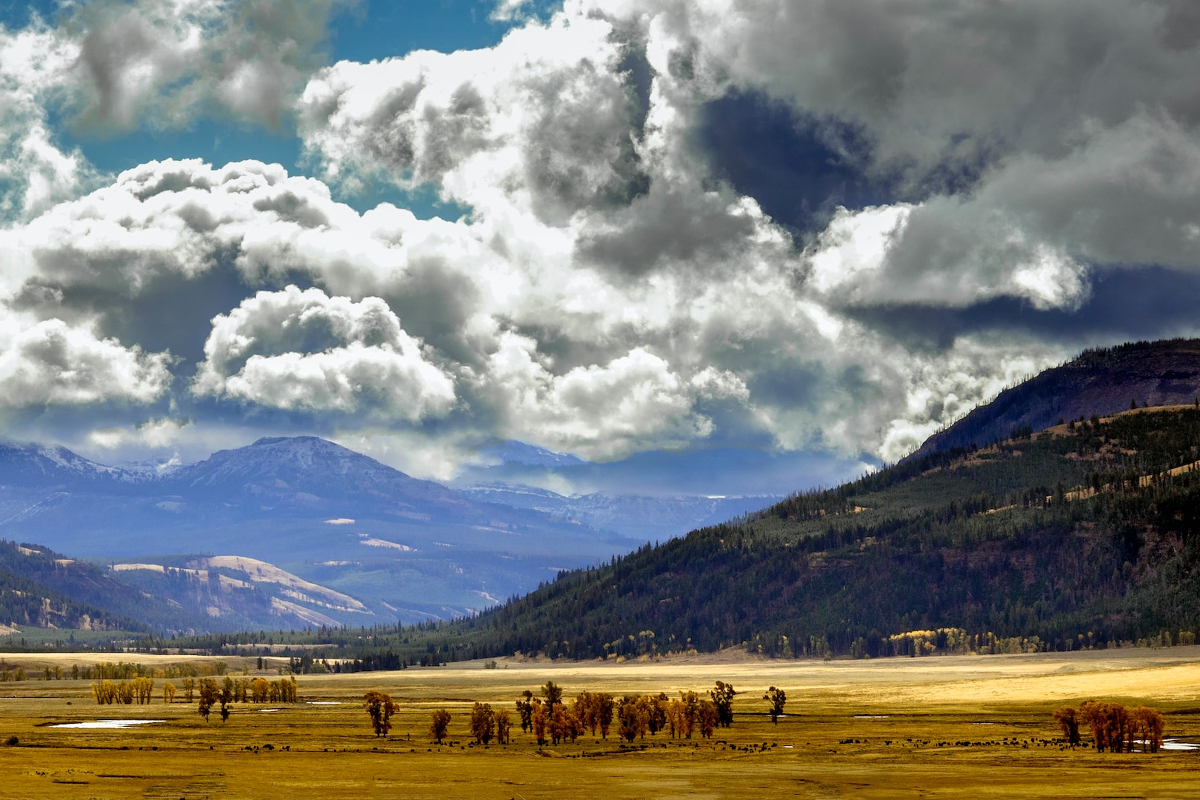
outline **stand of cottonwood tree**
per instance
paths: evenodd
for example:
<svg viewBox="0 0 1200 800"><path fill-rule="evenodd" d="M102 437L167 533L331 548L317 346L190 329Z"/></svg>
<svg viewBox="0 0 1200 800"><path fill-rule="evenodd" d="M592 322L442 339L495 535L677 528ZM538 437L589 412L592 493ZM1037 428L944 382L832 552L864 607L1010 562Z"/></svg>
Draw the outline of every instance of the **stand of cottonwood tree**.
<svg viewBox="0 0 1200 800"><path fill-rule="evenodd" d="M91 684L94 695L98 704L112 704L116 702L127 704L147 704L151 702L151 698L154 687L154 680L146 677L138 677L131 681L125 680L118 682L111 680L103 680Z"/></svg>
<svg viewBox="0 0 1200 800"><path fill-rule="evenodd" d="M1098 751L1121 752L1133 752L1136 745L1140 743L1143 752L1157 753L1163 743L1164 719L1158 711L1144 706L1131 708L1120 704L1089 700L1082 703L1078 711L1071 707L1061 707L1054 712L1054 716L1069 744L1076 745L1081 743L1079 729L1081 721L1091 728L1094 743Z"/></svg>

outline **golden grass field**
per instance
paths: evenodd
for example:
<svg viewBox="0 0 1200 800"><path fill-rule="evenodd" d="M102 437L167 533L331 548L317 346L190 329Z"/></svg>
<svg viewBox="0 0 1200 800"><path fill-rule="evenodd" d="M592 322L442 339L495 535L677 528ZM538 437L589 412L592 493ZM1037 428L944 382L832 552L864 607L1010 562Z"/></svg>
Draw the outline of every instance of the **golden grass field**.
<svg viewBox="0 0 1200 800"><path fill-rule="evenodd" d="M650 663L564 663L500 661L500 669L486 669L478 662L397 672L334 676L300 676L301 704L235 705L228 722L204 722L193 705L161 703L161 678L150 706L96 706L87 680L0 682L0 798L361 798L365 797L594 798L854 797L863 798L1200 798L1200 752L1107 754L1043 744L1060 736L1050 711L1091 698L1155 706L1166 715L1168 738L1200 743L1200 647L1013 656L955 656L867 661L767 661L733 653L668 659ZM626 749L617 745L615 723L608 742L585 736L574 745L540 748L517 727L510 745L468 746L466 718L476 700L510 709L522 690L554 680L569 699L583 689L621 694L710 688L718 678L736 686L735 723L709 740L672 741L662 732ZM389 739L375 739L360 698L369 688L388 692L401 704ZM106 718L165 719L140 729L110 730L55 729L48 724ZM426 733L431 709L451 711L450 744L435 746ZM762 696L769 684L787 689L787 716L772 726ZM8 664L42 665L47 656L7 656ZM63 655L56 663L92 663L103 658ZM177 657L126 656L143 663L183 660ZM242 660L225 658L233 673L241 673Z"/></svg>

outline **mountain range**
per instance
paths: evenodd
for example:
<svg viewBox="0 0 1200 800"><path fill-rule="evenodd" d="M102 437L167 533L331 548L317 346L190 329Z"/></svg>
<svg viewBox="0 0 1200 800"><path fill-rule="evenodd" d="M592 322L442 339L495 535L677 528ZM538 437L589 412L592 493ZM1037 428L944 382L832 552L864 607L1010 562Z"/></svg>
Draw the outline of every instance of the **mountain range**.
<svg viewBox="0 0 1200 800"><path fill-rule="evenodd" d="M778 497L718 498L687 496L650 497L602 494L567 496L534 487L502 483L459 489L413 478L368 457L316 437L264 438L244 448L221 451L196 464L112 466L95 463L62 447L0 443L0 536L54 554L58 561L85 558L108 568L109 579L166 604L152 616L157 629L208 630L411 622L469 614L531 590L561 571L609 559L649 540L667 538L766 506ZM512 441L497 450L501 461L546 470L590 464L575 457ZM68 590L72 581L50 581L56 591ZM266 580L267 571L287 579Z"/></svg>
<svg viewBox="0 0 1200 800"><path fill-rule="evenodd" d="M309 582L361 600L363 609L330 608L311 619L329 623L411 620L464 614L532 589L561 569L576 567L633 548L634 540L543 512L483 502L434 482L417 480L358 453L314 437L264 438L246 447L218 452L201 462L162 471L99 465L62 448L8 444L0 448L0 537L39 544L74 557L150 565L150 570L123 569L121 577L147 584L154 566L207 571L194 554L239 556L270 564ZM296 614L284 614L274 625L296 622Z"/></svg>

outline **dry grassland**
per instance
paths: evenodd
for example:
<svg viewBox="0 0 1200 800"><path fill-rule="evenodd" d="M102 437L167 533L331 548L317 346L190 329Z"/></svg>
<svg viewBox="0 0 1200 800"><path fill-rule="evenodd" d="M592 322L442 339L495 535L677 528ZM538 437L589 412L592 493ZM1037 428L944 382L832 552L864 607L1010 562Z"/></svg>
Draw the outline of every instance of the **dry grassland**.
<svg viewBox="0 0 1200 800"><path fill-rule="evenodd" d="M475 663L399 672L299 677L303 702L293 706L236 704L228 722L204 722L192 705L96 706L86 681L0 683L0 798L361 798L366 797L595 798L853 797L864 798L1200 798L1200 752L1109 754L1059 748L1052 709L1094 697L1155 706L1166 714L1168 738L1200 743L1200 647L1059 654L819 662L756 661L732 654L627 664L504 662L494 671ZM564 687L567 699L584 689L622 694L709 688L719 678L737 687L734 727L718 730L713 740L672 741L662 733L624 749L611 737L540 749L518 726L511 745L469 746L466 719L475 700L510 709L519 693L552 680ZM401 704L391 738L376 740L359 700L368 688L389 692ZM118 717L166 720L137 730L51 729L47 724ZM452 711L451 743L438 747L427 736L429 713L437 707ZM787 689L787 716L773 727L760 698L769 684ZM45 664L45 657L5 656L8 663ZM243 663L227 659L233 672Z"/></svg>

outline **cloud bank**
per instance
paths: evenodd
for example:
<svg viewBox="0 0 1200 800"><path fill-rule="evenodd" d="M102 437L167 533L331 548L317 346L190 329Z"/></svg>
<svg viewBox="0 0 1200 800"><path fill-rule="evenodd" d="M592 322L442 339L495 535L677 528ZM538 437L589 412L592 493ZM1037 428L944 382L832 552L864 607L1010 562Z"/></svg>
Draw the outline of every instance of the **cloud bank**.
<svg viewBox="0 0 1200 800"><path fill-rule="evenodd" d="M2 138L14 221L0 233L5 308L45 336L57 331L64 364L100 359L85 388L70 390L30 378L29 403L80 404L92 395L145 408L126 430L171 416L178 434L202 436L209 419L241 413L248 428L292 427L368 442L414 472L445 474L483 442L511 437L604 460L655 448L742 447L893 459L1003 387L1088 347L1130 336L1192 334L1198 325L1184 312L1114 314L1115 287L1136 286L1138 273L1172 282L1177 297L1200 297L1200 88L1200 20L1181 2L882 2L868 1L569 0L546 20L524 16L527 3L498 3L497 18L525 19L492 48L446 53L415 51L375 62L321 61L332 2L302 3L289 14L257 4L189 3L97 7L58 29L44 22L0 35L1 88L25 117ZM207 113L297 130L313 174L308 178L265 163L151 162L99 183L80 155L38 145L36 126L56 91L82 124L119 131L150 115L171 125ZM459 220L425 219L386 203L360 213L337 199L379 183L433 190L470 212ZM798 153L792 166L761 158L770 151ZM45 55L30 67L15 54L36 49ZM168 333L147 319L175 319Z"/></svg>

